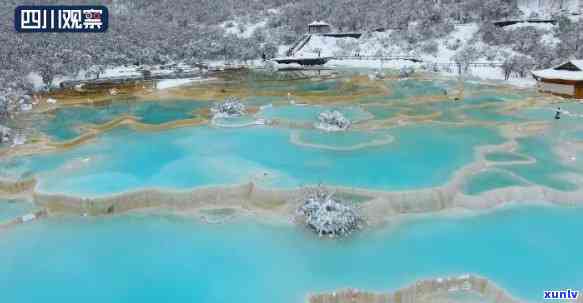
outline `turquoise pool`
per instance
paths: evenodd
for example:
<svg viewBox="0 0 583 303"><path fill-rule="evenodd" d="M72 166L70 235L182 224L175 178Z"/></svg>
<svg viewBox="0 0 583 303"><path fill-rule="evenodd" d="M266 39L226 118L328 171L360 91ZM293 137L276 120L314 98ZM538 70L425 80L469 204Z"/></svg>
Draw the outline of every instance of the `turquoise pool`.
<svg viewBox="0 0 583 303"><path fill-rule="evenodd" d="M415 219L401 225L366 231L344 241L322 240L305 231L286 224L237 221L221 225L204 225L192 219L167 216L134 214L110 217L84 218L53 218L2 232L0 244L0 276L2 280L2 298L8 302L160 302L209 302L298 303L303 301L307 293L349 287L381 291L393 290L412 284L416 279L473 273L489 278L521 299L540 302L545 289L581 289L583 285L583 264L580 260L581 242L576 240L583 225L583 208L527 207L510 207L477 216L442 216Z"/></svg>

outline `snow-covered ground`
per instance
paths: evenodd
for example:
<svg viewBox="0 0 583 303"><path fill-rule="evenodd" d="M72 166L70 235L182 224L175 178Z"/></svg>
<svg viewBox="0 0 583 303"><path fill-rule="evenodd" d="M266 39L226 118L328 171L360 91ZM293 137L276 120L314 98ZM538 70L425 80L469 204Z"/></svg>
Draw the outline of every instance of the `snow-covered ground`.
<svg viewBox="0 0 583 303"><path fill-rule="evenodd" d="M157 81L156 86L157 90L162 90L186 85L195 82L205 81L209 79L203 78L188 78L186 79L168 79Z"/></svg>
<svg viewBox="0 0 583 303"><path fill-rule="evenodd" d="M267 23L266 21L263 21L255 23L245 23L238 21L229 21L221 23L221 25L225 30L228 34L232 34L237 36L241 38L247 38L251 37L254 31L259 28L265 27Z"/></svg>
<svg viewBox="0 0 583 303"><path fill-rule="evenodd" d="M295 57L314 57L319 55L323 57L348 56L354 56L357 52L361 57L372 56L414 56L423 60L422 64L404 60L392 60L388 61L372 60L331 60L328 64L329 66L348 67L387 68L399 69L408 66L412 66L416 68L429 67L436 63L440 68L439 72L445 75L457 76L455 68L442 67L454 62L453 58L457 51L466 47L472 46L478 49L490 49L494 54L492 58L480 57L475 62L486 63L501 63L508 54L515 54L514 50L498 47L494 49L482 42L477 36L479 28L478 24L472 23L471 24L457 25L451 33L441 39L435 39L437 50L430 54L408 50L401 40L395 39L392 31L368 33L359 39L351 38L339 38L314 35L306 45L296 53ZM505 82L503 71L498 67L480 66L470 68L465 78L502 82L506 84L524 87L534 86L537 82L531 78L519 78L513 77ZM546 24L518 24L509 29L526 26L530 26L550 32L552 25Z"/></svg>
<svg viewBox="0 0 583 303"><path fill-rule="evenodd" d="M532 16L545 17L549 17L555 14L560 12L577 13L581 13L583 9L583 0L562 0L558 1L552 0L517 0L518 8L522 11L524 15L528 17Z"/></svg>
<svg viewBox="0 0 583 303"><path fill-rule="evenodd" d="M308 43L295 54L296 57L313 57L320 56L324 57L353 56L357 54L362 57L371 56L412 56L422 59L425 63L419 64L404 60L381 61L377 60L331 60L327 66L349 67L388 68L398 69L408 66L412 66L416 68L429 67L434 63L444 67L453 62L453 58L457 51L469 46L473 46L480 50L487 50L490 54L489 58L483 57L476 60L481 63L500 63L509 55L517 54L512 49L503 47L492 47L483 43L477 36L479 28L478 24L472 24L456 25L454 30L443 38L434 39L435 51L430 53L424 53L416 47L409 45L398 35L392 31L366 33L359 39L347 37L339 38L313 35ZM236 21L230 21L222 24L229 33L244 37L250 37L257 28L265 27L266 22L258 22L254 24L246 24ZM470 68L468 78L500 81L504 80L504 76L500 68L483 66ZM139 77L142 73L140 68L135 66L108 67L100 74L100 78ZM548 43L557 43L556 38L552 35L553 25L542 23L518 23L504 28L508 30L514 30L529 26L545 32L542 39ZM185 71L195 70L183 64L177 64L171 69L155 66L144 67L150 70L152 75L163 75L173 73L177 67ZM53 82L53 86L58 86L62 81L87 79L94 76L82 71L75 76L56 77ZM157 87L164 89L190 83L192 79L162 80ZM535 84L535 80L529 79L511 78L506 84L522 86L530 86ZM36 73L32 73L27 77L37 90L43 87L42 78ZM208 62L209 66L217 68L227 67L224 61ZM447 75L455 75L455 68L440 68L440 72ZM256 60L249 65L253 66L264 66L262 62ZM284 53L290 46L280 46L280 53Z"/></svg>

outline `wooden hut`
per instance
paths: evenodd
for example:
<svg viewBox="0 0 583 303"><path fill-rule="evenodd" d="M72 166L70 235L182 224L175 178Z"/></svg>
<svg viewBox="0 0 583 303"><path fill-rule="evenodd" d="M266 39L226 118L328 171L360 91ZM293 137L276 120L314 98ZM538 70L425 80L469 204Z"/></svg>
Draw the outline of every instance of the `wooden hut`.
<svg viewBox="0 0 583 303"><path fill-rule="evenodd" d="M331 32L331 25L325 22L321 21L315 21L309 24L308 25L308 33L311 34L320 34L327 33Z"/></svg>
<svg viewBox="0 0 583 303"><path fill-rule="evenodd" d="M566 97L581 99L583 99L583 60L571 60L555 67L549 69L533 71L532 73L534 78L539 82L539 87L542 92L546 92Z"/></svg>

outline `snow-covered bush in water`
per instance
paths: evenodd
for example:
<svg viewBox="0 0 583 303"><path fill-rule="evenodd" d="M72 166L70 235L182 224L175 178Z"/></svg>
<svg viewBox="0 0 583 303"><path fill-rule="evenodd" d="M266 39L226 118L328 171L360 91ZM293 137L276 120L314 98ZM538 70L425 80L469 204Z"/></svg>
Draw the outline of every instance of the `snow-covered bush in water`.
<svg viewBox="0 0 583 303"><path fill-rule="evenodd" d="M317 128L328 131L343 131L348 129L351 124L350 120L345 117L342 113L336 110L326 110L328 111L321 112L318 117L318 121L315 126Z"/></svg>
<svg viewBox="0 0 583 303"><path fill-rule="evenodd" d="M322 186L303 189L300 205L296 211L296 221L301 221L308 227L321 236L326 235L333 237L346 236L357 230L361 229L364 224L365 220L356 207L350 203L334 197L334 193Z"/></svg>
<svg viewBox="0 0 583 303"><path fill-rule="evenodd" d="M228 97L222 102L214 103L210 109L212 114L214 118L227 117L236 117L244 115L246 111L245 105L238 99L234 97Z"/></svg>

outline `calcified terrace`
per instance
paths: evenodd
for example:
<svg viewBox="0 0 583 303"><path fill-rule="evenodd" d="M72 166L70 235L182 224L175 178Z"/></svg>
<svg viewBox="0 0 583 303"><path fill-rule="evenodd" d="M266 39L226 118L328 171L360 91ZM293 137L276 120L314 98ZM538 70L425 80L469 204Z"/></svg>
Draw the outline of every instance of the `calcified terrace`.
<svg viewBox="0 0 583 303"><path fill-rule="evenodd" d="M162 91L133 86L120 89L121 95L108 96L99 91L92 91L89 96L67 91L58 92L51 96L60 100L58 105L42 104L37 110L42 115L54 115L58 110L87 105L87 100L108 104L130 100L137 105L154 100L161 103L179 100L186 102L208 102L191 112L189 117L154 123L144 122L142 116L131 112L115 116L103 123L83 123L75 126L78 136L65 140L59 140L42 131L37 132L26 145L0 149L0 161L9 161L27 156L56 154L77 149L89 144L99 144L99 137L123 126L134 132L153 134L179 128L211 127L210 101L219 101L231 95L245 101L249 117L269 120L264 127L289 131L289 144L305 148L337 153L365 151L386 146L397 146L402 143L398 137L384 131L419 125L456 128L472 126L495 129L503 140L496 144L478 144L473 147L472 160L451 172L438 186L426 186L403 190L385 190L362 187L325 185L339 197L357 203L370 229L407 215L464 210L478 211L497 207L508 203L541 201L568 206L583 204L583 178L576 159L583 151L583 142L576 138L565 138L556 131L556 122L545 117L525 118L523 114L533 109L548 109L561 100L553 97L533 95L514 97L512 89L496 86L459 88L457 84L451 85L443 92L439 87L429 92L407 95L419 83L431 84L427 77L401 82L394 79L380 81L357 75L348 77L340 77L331 85L329 80L307 81L276 81L259 88L231 79L225 79ZM108 215L143 209L168 209L182 214L191 215L209 223L221 222L233 216L249 215L289 222L299 205L300 187L284 188L249 180L222 186L198 186L180 190L157 187L144 187L122 192L97 195L64 194L42 188L43 177L30 174L21 178L0 178L0 197L15 197L32 200L39 209L35 214L37 218L59 214L92 215ZM473 300L506 303L519 301L484 277L464 275L456 277L421 280L410 286L391 293L374 293L352 289L309 295L306 299L309 303L430 302L469 302ZM311 134L321 135L314 128L314 120L299 119L293 115L283 115L287 109L293 113L298 107L313 114L328 108L341 108L354 122L345 134L376 134L368 139L337 146L305 136ZM558 173L541 171L559 180L567 180L575 186L566 190L545 179L547 183L532 178L516 167L543 167L549 163L566 169ZM484 190L469 193L467 186L486 172L500 171L516 180L517 184L496 184ZM526 149L524 140L550 136L544 144L555 158L549 159ZM491 94L507 94L513 96L496 102L482 102L480 97L484 89ZM22 223L23 219L15 219L0 226L6 229ZM495 159L492 155L513 155L508 159ZM262 103L253 100L258 97L270 100ZM307 106L290 105L290 101ZM569 126L579 130L576 123ZM414 148L427 148L421 145Z"/></svg>
<svg viewBox="0 0 583 303"><path fill-rule="evenodd" d="M359 198L364 213L372 224L380 223L399 214L432 212L458 208L473 209L491 208L512 201L542 201L560 204L577 204L583 202L583 189L564 191L525 180L526 186L505 186L470 195L465 193L464 186L473 176L491 168L495 169L509 165L523 165L536 164L536 159L526 154L521 160L506 161L502 163L488 160L486 155L498 152L517 152L519 138L539 135L549 131L554 121L534 120L514 122L471 118L463 110L489 109L493 107L491 103L465 104L461 101L452 101L452 94L463 94L467 97L472 97L472 90L455 87L448 93L428 94L405 96L407 103L394 106L400 111L395 115L383 118L375 118L371 113L353 125L352 131L365 132L428 123L434 123L453 126L477 125L497 128L506 141L502 144L477 146L474 151L474 161L455 171L450 179L439 186L410 190L388 191L338 186L334 187L338 194ZM40 191L36 188L37 180L34 176L19 180L1 180L0 188L4 195L27 197L51 212L67 212L98 215L152 207L169 207L184 210L195 210L231 208L248 212L289 217L297 206L294 198L298 195L299 189L280 189L248 182L230 186L208 186L181 191L153 188L144 188L116 194L97 197L88 197ZM82 131L78 137L64 141L56 141L41 133L30 144L0 151L4 160L21 156L48 152L53 153L90 143L99 135L121 126L127 126L138 132L153 132L176 128L209 124L210 113L206 107L193 112L193 118L177 120L159 124L142 123L139 116L123 115L103 124L89 124L78 126ZM249 85L229 79L165 91L137 90L133 87L125 91L125 99L132 95L136 102L143 100L180 98L202 100L214 100L229 96L245 98L253 94L264 97L273 97L273 107L288 105L290 96L280 89L279 83L259 89L250 89ZM346 102L358 100L364 96L382 98L395 93L394 89L384 81L375 81L361 75L340 78L333 87L314 91L293 89L297 82L284 81L292 84L292 97L297 102L330 106L345 106ZM275 117L270 122L270 127L291 129L290 142L297 145L324 150L352 151L387 144L398 144L391 135L385 134L367 142L338 147L304 141L296 130L313 128L313 122L305 122ZM537 95L494 105L497 113L518 112L534 107L542 107L554 103L557 99ZM451 121L443 120L443 113L438 110L412 114L412 108L454 103L460 118ZM576 140L553 146L554 151L561 157L560 162L570 165L569 158L583 150L583 144ZM79 102L80 98L74 96L74 92L58 92L52 97L59 97L59 107L63 108ZM488 90L503 93L510 89L489 85ZM260 113L260 106L248 106L251 115ZM573 172L566 174L578 185L580 177ZM43 113L57 110L47 105L39 108ZM373 101L365 106L384 105L382 101ZM310 85L327 82L312 81L306 84ZM517 174L513 176L518 179L525 179ZM428 81L421 78L414 81ZM96 92L92 91L91 96L95 97Z"/></svg>
<svg viewBox="0 0 583 303"><path fill-rule="evenodd" d="M390 293L378 293L363 291L355 289L348 289L326 293L309 295L308 303L346 303L350 302L357 303L394 303L415 302L419 303L430 302L446 302L455 303L478 302L515 303L520 302L503 289L487 279L479 276L467 274L455 277L437 278L418 281L414 284Z"/></svg>

